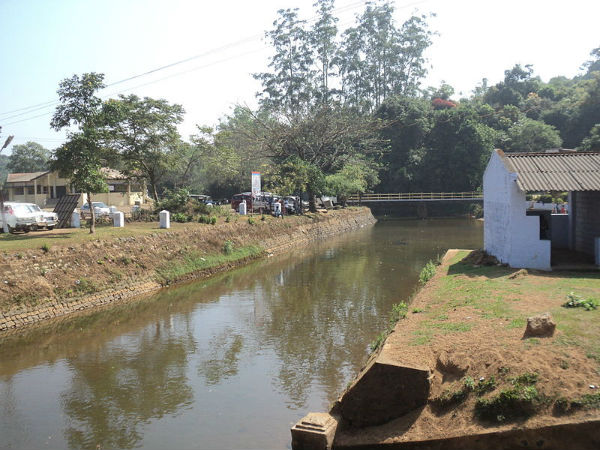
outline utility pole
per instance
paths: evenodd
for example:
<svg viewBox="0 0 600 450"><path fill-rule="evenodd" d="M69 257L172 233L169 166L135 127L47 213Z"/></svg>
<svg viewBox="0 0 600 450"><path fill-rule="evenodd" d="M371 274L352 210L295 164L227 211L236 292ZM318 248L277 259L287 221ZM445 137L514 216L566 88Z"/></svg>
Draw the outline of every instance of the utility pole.
<svg viewBox="0 0 600 450"><path fill-rule="evenodd" d="M4 233L9 233L8 225L6 221L4 206L4 197L3 193L4 185L3 183L0 187L0 214L2 221L2 225ZM0 153L10 144L14 137L13 135L8 136L8 137L0 150ZM1 126L0 129L1 131Z"/></svg>

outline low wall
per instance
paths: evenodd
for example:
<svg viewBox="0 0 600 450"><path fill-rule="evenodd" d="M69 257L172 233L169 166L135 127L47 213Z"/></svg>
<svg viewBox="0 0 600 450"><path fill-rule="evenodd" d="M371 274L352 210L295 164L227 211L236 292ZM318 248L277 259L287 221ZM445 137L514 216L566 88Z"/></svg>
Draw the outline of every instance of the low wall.
<svg viewBox="0 0 600 450"><path fill-rule="evenodd" d="M9 261L0 261L0 280L4 280L4 286L0 286L0 334L20 332L24 327L44 321L78 312L132 300L137 297L154 292L164 287L164 282L157 275L155 265L149 265L148 261L177 263L193 252L220 253L224 240L231 240L237 246L256 245L264 249L262 253L180 276L175 282L207 277L236 267L264 254L282 253L294 247L375 223L375 219L368 208L352 208L313 216L288 218L250 225L246 220L214 226L203 226L195 224L184 231L157 233L147 235L116 238L102 242L94 241L71 247L60 247L45 255L40 249L14 255L3 255ZM102 286L95 292L72 296L73 287L81 286L82 280ZM119 273L123 280L117 283L112 282L111 274ZM22 293L8 290L18 285L23 287ZM15 295L23 296L23 302L14 302ZM31 292L41 292L36 298Z"/></svg>

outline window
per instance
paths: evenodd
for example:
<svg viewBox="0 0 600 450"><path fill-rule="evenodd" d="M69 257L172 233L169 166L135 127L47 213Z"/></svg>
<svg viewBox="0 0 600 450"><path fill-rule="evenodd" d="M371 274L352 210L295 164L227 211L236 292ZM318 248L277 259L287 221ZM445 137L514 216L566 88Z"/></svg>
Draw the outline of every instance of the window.
<svg viewBox="0 0 600 450"><path fill-rule="evenodd" d="M35 194L34 186L26 186L26 194L31 195Z"/></svg>
<svg viewBox="0 0 600 450"><path fill-rule="evenodd" d="M48 186L43 186L43 194L47 194L48 192Z"/></svg>
<svg viewBox="0 0 600 450"><path fill-rule="evenodd" d="M17 186L13 188L14 190L14 195L24 195L24 187L22 186Z"/></svg>
<svg viewBox="0 0 600 450"><path fill-rule="evenodd" d="M42 187L41 185L37 185L37 194L41 194L42 192Z"/></svg>

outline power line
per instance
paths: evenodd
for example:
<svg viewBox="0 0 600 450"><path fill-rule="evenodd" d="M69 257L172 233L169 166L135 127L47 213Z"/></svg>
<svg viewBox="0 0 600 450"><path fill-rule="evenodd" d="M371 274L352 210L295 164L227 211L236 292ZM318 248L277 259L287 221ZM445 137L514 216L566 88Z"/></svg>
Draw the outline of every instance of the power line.
<svg viewBox="0 0 600 450"><path fill-rule="evenodd" d="M135 75L107 84L105 88L114 86L159 72L191 61L197 59L254 41L261 38L263 34L261 34L248 37L175 62L161 66L151 70ZM174 74L146 83L125 89L114 93L101 95L105 97L152 84L197 70L204 68L239 57L262 50L261 49L243 53L211 63ZM53 100L5 112L0 114L0 116L17 112L19 113L2 118L2 120L6 120L29 114L36 111L52 108L59 103L59 100ZM338 13L352 10L367 3L368 0L361 0L332 10ZM47 112L18 120L4 124L4 126L11 125L31 120L45 116L52 113L52 110ZM419 0L401 6L396 8L396 10L409 8L432 0ZM318 17L314 17L306 21L308 22L316 21Z"/></svg>
<svg viewBox="0 0 600 450"><path fill-rule="evenodd" d="M249 42L254 41L263 37L264 33L247 37L201 53L158 67L154 69L122 79L106 85L106 88L120 84L158 72L179 65L184 64L193 60L205 57L218 52L242 45ZM10 116L1 118L4 120L25 115L32 112L52 106L60 102L58 100L51 100L26 107L20 108L0 113L0 116L15 113L21 113ZM366 0L361 0L356 2L334 9L335 12L344 12L355 8L366 3ZM318 19L314 17L307 21L314 21Z"/></svg>

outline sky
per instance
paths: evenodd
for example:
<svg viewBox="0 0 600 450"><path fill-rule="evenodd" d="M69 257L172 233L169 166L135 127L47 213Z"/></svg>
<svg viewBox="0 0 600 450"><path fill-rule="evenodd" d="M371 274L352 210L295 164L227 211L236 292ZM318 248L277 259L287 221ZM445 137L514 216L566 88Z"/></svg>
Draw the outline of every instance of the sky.
<svg viewBox="0 0 600 450"><path fill-rule="evenodd" d="M0 0L1 35L0 40L0 107L1 145L7 135L15 135L11 146L33 140L52 150L64 142L65 133L51 130L49 124L57 99L56 91L60 81L73 75L93 71L105 74L106 89L99 93L102 98L113 98L122 93L159 98L183 105L187 115L178 129L184 139L195 133L196 125L216 126L238 104L256 107L255 94L261 87L251 74L266 71L270 52L263 33L271 28L278 9L298 7L301 18L314 19L313 0L217 0ZM597 19L600 15L600 2L587 0L556 1L552 0L395 0L395 19L398 27L413 14L437 14L429 19L430 28L437 33L426 55L430 69L424 85L439 86L443 80L455 88L457 98L468 96L484 77L492 84L503 80L504 71L518 64L532 64L536 75L546 81L555 76L575 77L593 48L600 47ZM354 25L356 15L362 12L365 2L360 0L336 0L336 13L340 30Z"/></svg>

